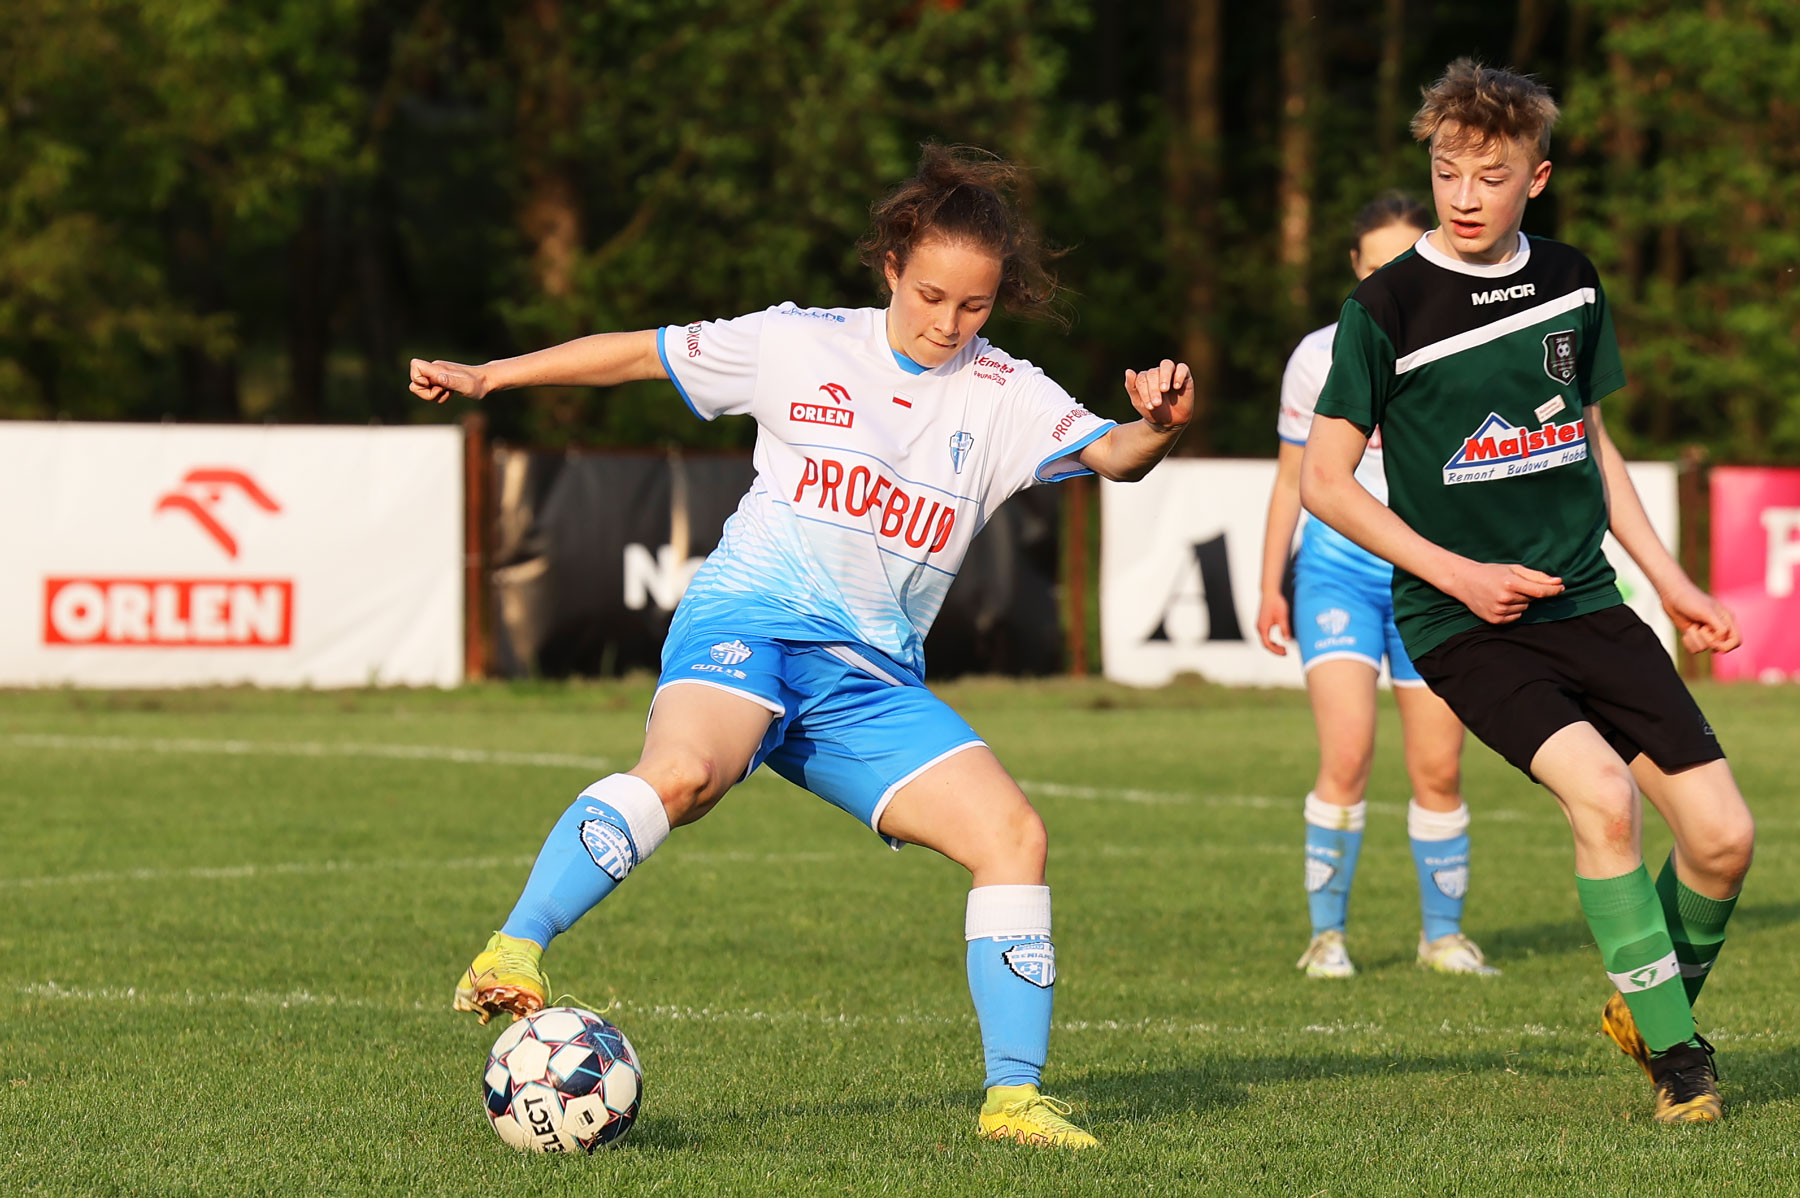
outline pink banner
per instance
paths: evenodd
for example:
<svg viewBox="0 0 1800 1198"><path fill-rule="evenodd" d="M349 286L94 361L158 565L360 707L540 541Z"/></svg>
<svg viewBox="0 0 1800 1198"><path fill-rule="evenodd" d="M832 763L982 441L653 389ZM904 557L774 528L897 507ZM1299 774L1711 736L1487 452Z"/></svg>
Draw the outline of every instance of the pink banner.
<svg viewBox="0 0 1800 1198"><path fill-rule="evenodd" d="M1713 659L1715 675L1721 679L1800 680L1800 468L1721 467L1711 472L1711 575L1713 592L1736 612L1745 642L1737 651Z"/></svg>

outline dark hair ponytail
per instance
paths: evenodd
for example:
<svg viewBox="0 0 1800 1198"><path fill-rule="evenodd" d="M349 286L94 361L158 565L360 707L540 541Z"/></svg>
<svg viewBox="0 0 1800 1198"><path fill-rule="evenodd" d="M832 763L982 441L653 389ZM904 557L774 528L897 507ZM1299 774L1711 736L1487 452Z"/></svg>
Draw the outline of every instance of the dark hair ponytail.
<svg viewBox="0 0 1800 1198"><path fill-rule="evenodd" d="M885 288L885 267L891 254L898 270L903 272L915 247L930 238L973 245L993 254L1003 265L997 302L1013 315L1050 320L1066 327L1068 319L1056 308L1057 280L1046 264L1057 255L1045 248L1036 230L1018 216L1010 199L1022 172L1017 167L978 147L925 144L915 174L871 207L871 228L858 244L862 262L873 269Z"/></svg>
<svg viewBox="0 0 1800 1198"><path fill-rule="evenodd" d="M1353 223L1353 249L1358 249L1365 234L1397 224L1409 224L1423 232L1431 230L1433 219L1428 209L1411 195L1397 189L1382 192L1358 211Z"/></svg>

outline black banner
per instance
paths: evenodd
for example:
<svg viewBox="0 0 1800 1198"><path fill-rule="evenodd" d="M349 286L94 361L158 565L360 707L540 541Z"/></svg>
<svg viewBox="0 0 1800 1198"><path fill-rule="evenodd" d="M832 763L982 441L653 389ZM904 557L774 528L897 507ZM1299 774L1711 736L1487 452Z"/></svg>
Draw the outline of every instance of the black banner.
<svg viewBox="0 0 1800 1198"><path fill-rule="evenodd" d="M749 457L608 452L557 453L497 447L492 454L493 522L489 542L493 674L504 677L612 676L631 670L655 670L675 604L754 476ZM1061 669L1063 652L1056 598L1059 510L1055 488L1039 486L1007 502L976 539L927 642L928 669L933 680L965 673L1048 674Z"/></svg>

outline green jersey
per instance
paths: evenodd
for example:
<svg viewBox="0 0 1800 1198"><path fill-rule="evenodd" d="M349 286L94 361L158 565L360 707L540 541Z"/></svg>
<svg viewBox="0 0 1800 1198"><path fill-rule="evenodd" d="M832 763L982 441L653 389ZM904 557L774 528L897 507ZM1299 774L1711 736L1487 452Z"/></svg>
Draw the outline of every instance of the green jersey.
<svg viewBox="0 0 1800 1198"><path fill-rule="evenodd" d="M1583 409L1625 384L1606 300L1596 270L1583 254L1558 242L1520 237L1516 255L1494 266L1463 263L1433 249L1427 238L1361 283L1342 309L1330 371L1316 408L1318 415L1340 417L1382 437L1390 507L1414 530L1438 545L1480 562L1519 563L1563 579L1563 593L1531 603L1520 620L1527 623L1566 619L1622 602L1602 545L1609 521L1600 469L1589 447ZM1415 659L1456 633L1484 623L1465 605L1398 567L1393 582L1395 620L1409 653Z"/></svg>

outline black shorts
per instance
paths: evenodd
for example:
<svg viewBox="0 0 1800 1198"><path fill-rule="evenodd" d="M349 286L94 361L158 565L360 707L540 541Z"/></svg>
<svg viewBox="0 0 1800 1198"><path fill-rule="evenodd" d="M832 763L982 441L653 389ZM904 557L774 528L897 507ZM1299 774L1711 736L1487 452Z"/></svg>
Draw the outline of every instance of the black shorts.
<svg viewBox="0 0 1800 1198"><path fill-rule="evenodd" d="M1666 773L1725 757L1712 728L1678 675L1664 645L1635 613L1622 604L1596 612L1547 623L1488 625L1460 632L1414 661L1421 676L1478 738L1530 777L1530 762L1551 734L1582 720L1593 725L1627 764L1643 752Z"/></svg>

